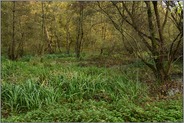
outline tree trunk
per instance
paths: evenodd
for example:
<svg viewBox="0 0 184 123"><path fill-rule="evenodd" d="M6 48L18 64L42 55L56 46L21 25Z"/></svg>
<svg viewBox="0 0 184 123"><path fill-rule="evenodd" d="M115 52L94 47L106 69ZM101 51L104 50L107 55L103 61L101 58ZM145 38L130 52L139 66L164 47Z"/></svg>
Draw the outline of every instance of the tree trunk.
<svg viewBox="0 0 184 123"><path fill-rule="evenodd" d="M66 26L66 54L70 55L68 54L70 54L70 46L69 45L70 41L68 40L70 40L70 36L69 27L68 28L69 24L68 26L69 23L67 23Z"/></svg>
<svg viewBox="0 0 184 123"><path fill-rule="evenodd" d="M16 60L15 47L15 1L13 1L13 6L12 13L13 13L12 20L12 40L11 45L9 49L9 59L14 60Z"/></svg>
<svg viewBox="0 0 184 123"><path fill-rule="evenodd" d="M24 33L21 33L21 37L19 45L17 49L18 50L17 54L20 58L21 57L24 55L24 39L23 41L24 37Z"/></svg>
<svg viewBox="0 0 184 123"><path fill-rule="evenodd" d="M79 59L80 58L81 48L83 37L83 2L80 1L79 4L80 9L79 12L80 15L79 16L77 29L77 33L76 46L76 57Z"/></svg>
<svg viewBox="0 0 184 123"><path fill-rule="evenodd" d="M41 46L42 48L40 54L41 55L45 54L44 53L44 46L45 42L44 44L45 40L45 19L44 6L44 1L41 2L42 8L42 41Z"/></svg>
<svg viewBox="0 0 184 123"><path fill-rule="evenodd" d="M59 39L56 33L55 32L56 40L57 47L60 53L61 53L61 49L59 48L61 48Z"/></svg>

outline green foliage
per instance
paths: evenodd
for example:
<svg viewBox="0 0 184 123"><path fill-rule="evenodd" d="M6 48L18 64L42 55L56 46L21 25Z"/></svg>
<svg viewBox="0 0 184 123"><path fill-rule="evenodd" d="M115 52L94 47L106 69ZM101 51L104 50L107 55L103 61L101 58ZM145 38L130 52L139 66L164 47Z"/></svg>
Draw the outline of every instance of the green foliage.
<svg viewBox="0 0 184 123"><path fill-rule="evenodd" d="M23 56L20 60L20 61L27 62L31 61L32 56L30 55L25 55L27 56Z"/></svg>
<svg viewBox="0 0 184 123"><path fill-rule="evenodd" d="M2 101L4 102L2 102L5 107L6 108L10 108L12 112L13 111L23 111L37 108L41 108L42 106L47 105L53 103L57 101L59 96L57 92L57 91L50 87L44 87L37 84L39 83L35 83L30 80L28 80L24 83L20 84L15 84L3 83L2 86L2 95L1 93Z"/></svg>
<svg viewBox="0 0 184 123"><path fill-rule="evenodd" d="M136 83L132 82L126 79L122 76L118 76L113 72L109 69L93 67L85 67L81 68L71 64L70 66L60 66L60 68L57 64L49 65L45 66L45 62L50 59L44 57L45 61L44 63L39 62L39 60L36 62L37 58L32 58L31 62L25 62L21 61L15 62L3 59L2 70L2 76L3 80L2 89L2 100L5 105L13 110L17 111L23 109L21 108L30 109L37 108L44 104L52 103L57 100L59 96L63 98L73 102L77 99L86 99L103 100L108 101L117 100L121 98L125 95L134 95L130 98L134 101L135 100L144 94L146 94L146 89L142 87L141 83ZM36 64L31 63L33 59L35 59ZM129 98L129 96L126 97Z"/></svg>
<svg viewBox="0 0 184 123"><path fill-rule="evenodd" d="M138 81L134 81L133 79L129 79L127 75L131 73L123 74L116 69L108 68L100 68L93 66L80 67L78 64L73 61L67 61L68 57L64 58L57 58L55 59L44 56L42 61L36 57L31 58L29 62L24 60L15 62L10 61L3 57L2 61L2 95L1 93L2 100L2 114L10 113L8 118L3 115L2 121L7 122L53 122L51 121L60 122L119 122L130 121L134 122L141 121L182 121L182 102L177 100L147 103L148 99L148 89L146 85ZM58 59L62 61L66 61L68 63L63 62L53 63ZM136 66L132 64L132 70ZM141 62L139 67L141 69Z"/></svg>
<svg viewBox="0 0 184 123"><path fill-rule="evenodd" d="M24 115L25 114L16 115L7 119L3 119L2 121L21 122L26 122L24 121L31 122L78 122L128 122L126 121L133 122L141 122L148 121L161 122L165 121L166 122L173 121L182 122L182 101L175 101L171 100L148 104L144 106L144 109L139 106L131 103L127 103L125 104L124 100L120 100L116 102L112 103L110 103L103 101L99 101L87 100L89 101L76 100L75 102L71 103L66 103L61 101L61 105L57 103L41 109L33 110Z"/></svg>
<svg viewBox="0 0 184 123"><path fill-rule="evenodd" d="M76 55L74 54L68 54L64 53L60 53L58 54L46 54L45 57L49 59L63 58L70 57L74 57Z"/></svg>

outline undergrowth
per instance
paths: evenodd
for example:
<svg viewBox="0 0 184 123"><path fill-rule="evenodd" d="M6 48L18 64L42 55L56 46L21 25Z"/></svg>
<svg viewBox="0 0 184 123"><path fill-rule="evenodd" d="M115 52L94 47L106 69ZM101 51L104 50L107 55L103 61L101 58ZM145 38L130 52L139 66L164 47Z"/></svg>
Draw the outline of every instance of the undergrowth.
<svg viewBox="0 0 184 123"><path fill-rule="evenodd" d="M182 104L181 100L176 100L147 103L150 99L148 95L149 91L147 85L144 84L136 79L129 79L130 73L123 74L117 70L112 68L108 68L91 66L81 67L77 65L79 61L75 60L71 57L61 58L65 56L49 55L41 58L28 56L16 62L10 61L5 58L2 58L2 92L1 96L2 106L2 121L15 122L45 122L53 122L51 121L60 122L104 122L145 121L182 121ZM143 66L140 62L138 66L139 67ZM133 63L131 67L135 66Z"/></svg>

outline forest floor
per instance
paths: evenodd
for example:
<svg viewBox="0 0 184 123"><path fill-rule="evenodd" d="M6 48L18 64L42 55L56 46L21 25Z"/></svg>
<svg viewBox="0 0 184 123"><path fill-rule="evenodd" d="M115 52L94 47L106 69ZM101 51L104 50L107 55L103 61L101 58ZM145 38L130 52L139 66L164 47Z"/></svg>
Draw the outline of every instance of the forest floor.
<svg viewBox="0 0 184 123"><path fill-rule="evenodd" d="M76 60L75 57L71 56L53 54L51 55L46 55L43 57L38 57L26 56L16 61L11 61L4 57L2 57L1 96L1 106L2 122L125 122L140 122L153 121L161 122L168 121L175 122L173 121L182 122L183 120L183 116L182 112L183 108L182 101L183 97L182 94L183 90L182 77L182 63L176 63L172 69L172 81L163 84L159 84L154 81L152 74L146 66L140 61L136 60L107 57L94 57L84 58L80 60Z"/></svg>

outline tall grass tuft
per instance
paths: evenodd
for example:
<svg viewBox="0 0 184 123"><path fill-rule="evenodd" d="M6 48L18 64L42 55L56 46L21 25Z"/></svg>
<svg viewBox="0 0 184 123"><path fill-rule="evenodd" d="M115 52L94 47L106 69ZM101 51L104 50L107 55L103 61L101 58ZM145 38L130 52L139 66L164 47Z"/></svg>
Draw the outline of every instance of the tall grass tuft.
<svg viewBox="0 0 184 123"><path fill-rule="evenodd" d="M41 86L37 83L34 82L30 80L25 81L27 82L17 85L19 84L2 83L2 92L1 97L4 107L9 108L13 111L29 110L31 109L40 108L45 105L47 105L53 103L57 101L59 97L57 94L58 94L54 88L50 87L45 87Z"/></svg>

